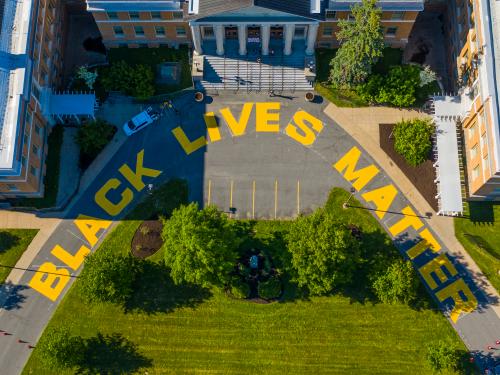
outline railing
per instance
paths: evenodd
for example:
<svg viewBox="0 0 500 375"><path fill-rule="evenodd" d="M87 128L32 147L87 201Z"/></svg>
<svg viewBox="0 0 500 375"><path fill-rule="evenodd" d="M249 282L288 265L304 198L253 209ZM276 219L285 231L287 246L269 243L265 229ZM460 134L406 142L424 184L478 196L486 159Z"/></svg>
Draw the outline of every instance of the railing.
<svg viewBox="0 0 500 375"><path fill-rule="evenodd" d="M227 78L226 71L226 55L224 55L223 64L223 83L224 91L226 88L226 82Z"/></svg>
<svg viewBox="0 0 500 375"><path fill-rule="evenodd" d="M240 83L240 79L241 79L240 75L239 62L241 60L237 59L237 75L236 73L237 81L237 85L236 92L239 91Z"/></svg>

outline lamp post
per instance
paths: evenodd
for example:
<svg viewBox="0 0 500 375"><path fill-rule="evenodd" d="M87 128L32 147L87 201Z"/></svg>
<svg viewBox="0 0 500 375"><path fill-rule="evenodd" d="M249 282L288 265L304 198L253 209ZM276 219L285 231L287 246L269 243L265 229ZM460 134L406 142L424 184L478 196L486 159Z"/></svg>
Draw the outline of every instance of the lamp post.
<svg viewBox="0 0 500 375"><path fill-rule="evenodd" d="M355 188L351 187L350 190L350 195L347 201L343 203L342 207L343 209L347 209L349 207L348 204L351 199L355 193L356 192Z"/></svg>

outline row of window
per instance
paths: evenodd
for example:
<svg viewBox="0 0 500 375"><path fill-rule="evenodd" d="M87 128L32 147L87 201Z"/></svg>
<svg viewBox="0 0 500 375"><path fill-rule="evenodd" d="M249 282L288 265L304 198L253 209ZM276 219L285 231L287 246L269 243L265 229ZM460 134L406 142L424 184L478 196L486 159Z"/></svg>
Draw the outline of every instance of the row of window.
<svg viewBox="0 0 500 375"><path fill-rule="evenodd" d="M397 34L398 28L399 27L388 27L384 29L384 32L385 36L389 37L393 37ZM334 28L331 26L324 26L322 32L322 36L330 37L334 35Z"/></svg>
<svg viewBox="0 0 500 375"><path fill-rule="evenodd" d="M166 33L166 28L162 26L155 26L154 29L157 37L165 37ZM113 30L115 37L123 37L125 34L122 26L113 26ZM187 34L186 29L182 26L178 26L175 28L176 36L179 37L186 37ZM139 37L143 37L145 34L143 26L134 26L134 30L135 36Z"/></svg>
<svg viewBox="0 0 500 375"><path fill-rule="evenodd" d="M395 21L400 20L404 20L405 15L405 11L395 11L391 13L391 15L390 20L394 20ZM325 15L327 20L337 20L337 11L330 10L326 10L326 14ZM349 12L346 19L351 21L354 20L354 16Z"/></svg>
<svg viewBox="0 0 500 375"><path fill-rule="evenodd" d="M145 17L145 19L159 19L157 20L163 19L161 11L144 12L130 11L132 12L128 12L129 19L132 20L137 20L141 19L140 15L143 14L149 14L149 17ZM119 19L118 14L117 12L106 12L108 20L117 20ZM181 11L175 11L177 12L172 12L172 15L173 19L183 20L183 12Z"/></svg>

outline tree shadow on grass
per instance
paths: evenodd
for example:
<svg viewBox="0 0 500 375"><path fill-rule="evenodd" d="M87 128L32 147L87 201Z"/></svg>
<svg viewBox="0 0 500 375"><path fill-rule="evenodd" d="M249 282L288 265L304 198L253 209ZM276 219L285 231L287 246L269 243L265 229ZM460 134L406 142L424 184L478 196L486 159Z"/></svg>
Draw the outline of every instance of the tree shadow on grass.
<svg viewBox="0 0 500 375"><path fill-rule="evenodd" d="M100 375L113 375L126 374L135 372L141 368L150 367L152 364L152 360L145 357L137 351L136 345L119 334L105 335L98 333L97 336L89 338L84 340L85 346L85 351L82 363L78 367L77 374Z"/></svg>
<svg viewBox="0 0 500 375"><path fill-rule="evenodd" d="M469 204L469 217L471 221L477 224L492 224L495 222L494 211L494 204L496 203L491 202L469 201L468 206Z"/></svg>
<svg viewBox="0 0 500 375"><path fill-rule="evenodd" d="M134 292L124 306L126 313L136 311L148 314L163 313L169 313L180 307L189 307L193 308L200 304L212 295L208 289L193 285L175 285L169 274L169 270L164 264L148 261L144 261L142 270L135 281Z"/></svg>
<svg viewBox="0 0 500 375"><path fill-rule="evenodd" d="M19 237L8 232L2 231L0 231L0 254L4 253L5 252L11 248L19 244L20 239Z"/></svg>

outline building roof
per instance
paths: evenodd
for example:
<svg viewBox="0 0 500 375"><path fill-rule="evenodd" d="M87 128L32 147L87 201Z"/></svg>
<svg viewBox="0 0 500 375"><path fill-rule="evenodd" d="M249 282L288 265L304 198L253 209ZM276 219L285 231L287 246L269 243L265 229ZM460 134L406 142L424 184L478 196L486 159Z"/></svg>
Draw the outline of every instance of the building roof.
<svg viewBox="0 0 500 375"><path fill-rule="evenodd" d="M377 5L384 10L389 11L422 11L424 8L424 0L381 0L377 1ZM361 3L361 0L329 0L327 5L327 9L338 11L349 11L353 5Z"/></svg>
<svg viewBox="0 0 500 375"><path fill-rule="evenodd" d="M193 22L200 23L232 23L236 22L255 23L263 23L271 21L274 22L282 22L305 23L310 23L313 19L272 9L255 6L244 8L233 11L224 12L204 17L198 18Z"/></svg>

